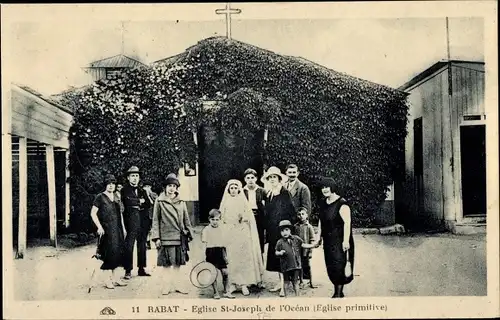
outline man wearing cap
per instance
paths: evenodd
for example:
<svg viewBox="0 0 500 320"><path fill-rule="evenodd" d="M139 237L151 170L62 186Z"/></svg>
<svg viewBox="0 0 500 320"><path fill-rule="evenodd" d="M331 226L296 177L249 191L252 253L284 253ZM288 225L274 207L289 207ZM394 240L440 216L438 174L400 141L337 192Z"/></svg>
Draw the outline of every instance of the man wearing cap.
<svg viewBox="0 0 500 320"><path fill-rule="evenodd" d="M293 204L295 209L296 214L300 208L304 208L307 210L307 214L310 215L311 213L311 194L308 186L298 179L299 171L298 166L294 164L289 164L286 170L286 174L289 180L285 184L286 189L290 192Z"/></svg>
<svg viewBox="0 0 500 320"><path fill-rule="evenodd" d="M126 247L124 264L125 272L125 279L130 279L133 266L133 255L134 245L137 240L137 260L139 269L138 276L151 276L145 271L146 263L146 257L147 247L146 249L147 230L144 237L142 228L145 224L144 221L149 220L149 210L151 204L145 191L139 187L140 173L138 166L133 166L126 172L128 181L121 191L121 198L124 205L124 218L126 231L125 246Z"/></svg>

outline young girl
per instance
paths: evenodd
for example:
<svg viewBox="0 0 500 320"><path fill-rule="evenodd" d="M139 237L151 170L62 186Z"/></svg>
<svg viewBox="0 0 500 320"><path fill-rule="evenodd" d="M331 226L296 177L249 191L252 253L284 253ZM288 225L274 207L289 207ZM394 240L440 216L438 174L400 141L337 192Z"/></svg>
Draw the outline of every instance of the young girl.
<svg viewBox="0 0 500 320"><path fill-rule="evenodd" d="M314 229L308 221L308 216L306 208L300 208L298 212L298 221L295 225L295 234L301 238L304 243L309 244L315 244L315 234ZM303 280L309 280L309 288L315 288L312 282L312 277L310 264L310 260L312 257L312 249L301 248L301 264L302 268L300 274L300 282L299 284L300 288L303 288Z"/></svg>
<svg viewBox="0 0 500 320"><path fill-rule="evenodd" d="M163 267L164 271L164 277L166 281L162 294L167 295L171 292L178 292L183 294L187 294L187 290L183 284L178 280L182 279L180 272L181 266L186 264L187 258L187 242L186 238L192 233L190 220L185 202L179 199L178 189L180 184L175 174L169 174L163 184L164 191L159 195L154 204L153 213L152 239L155 243L158 250L157 265Z"/></svg>
<svg viewBox="0 0 500 320"><path fill-rule="evenodd" d="M264 269L260 248L258 232L254 216L249 204L243 192L242 183L234 178L228 181L220 206L221 218L226 226L228 231L224 236L231 240L227 246L228 258L230 262L228 269L230 275L231 289L232 292L239 286L243 295L249 296L249 286L258 284L262 281L262 277Z"/></svg>
<svg viewBox="0 0 500 320"><path fill-rule="evenodd" d="M314 244L305 244L300 237L291 234L292 225L289 220L284 220L279 223L281 238L276 244L275 251L276 256L280 257L280 261L281 273L283 274L284 284L283 289L280 293L281 298L282 297L286 296L286 289L291 282L295 295L299 296L299 291L297 287L297 281L300 277L301 265L301 248L315 248Z"/></svg>
<svg viewBox="0 0 500 320"><path fill-rule="evenodd" d="M227 231L224 225L220 226L221 212L217 209L212 209L209 213L209 220L210 224L203 229L201 237L201 241L205 244L205 255L206 257L205 261L211 263L221 272L224 290L223 296L232 299L236 297L231 294L228 278L228 271L227 266L228 264L226 248L227 241ZM218 291L218 275L213 285L214 293L214 299L220 299L220 295Z"/></svg>

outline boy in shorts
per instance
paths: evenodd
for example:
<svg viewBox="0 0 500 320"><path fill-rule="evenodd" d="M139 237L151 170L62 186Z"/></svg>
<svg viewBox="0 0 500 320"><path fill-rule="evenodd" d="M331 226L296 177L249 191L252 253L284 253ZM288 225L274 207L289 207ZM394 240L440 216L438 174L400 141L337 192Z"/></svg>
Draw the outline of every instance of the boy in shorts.
<svg viewBox="0 0 500 320"><path fill-rule="evenodd" d="M231 294L229 286L227 265L228 265L227 253L226 252L227 234L224 230L224 226L220 224L221 212L217 209L212 209L209 213L209 220L210 224L203 229L201 237L202 243L205 243L205 254L206 258L205 261L212 264L221 272L223 284L224 292L223 296L230 299L236 298ZM219 293L217 285L218 285L218 274L216 280L213 285L214 293L214 299L220 299L221 297Z"/></svg>

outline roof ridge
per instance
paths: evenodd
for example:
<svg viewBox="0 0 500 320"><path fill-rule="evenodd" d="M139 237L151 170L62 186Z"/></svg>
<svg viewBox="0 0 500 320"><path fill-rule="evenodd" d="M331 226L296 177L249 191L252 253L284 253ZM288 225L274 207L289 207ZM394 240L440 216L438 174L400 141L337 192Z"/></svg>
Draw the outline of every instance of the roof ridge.
<svg viewBox="0 0 500 320"><path fill-rule="evenodd" d="M143 65L148 65L144 63L137 59L131 57L124 54L119 54L127 58L137 62Z"/></svg>
<svg viewBox="0 0 500 320"><path fill-rule="evenodd" d="M101 62L105 60L107 60L118 56L122 54L116 54L116 55L104 58L90 62L89 65L90 66L95 63Z"/></svg>
<svg viewBox="0 0 500 320"><path fill-rule="evenodd" d="M140 61L141 60L136 59L124 54L120 53L121 54L116 54L116 55L105 58L98 60L93 61L89 63L89 67L92 68L93 65L100 63L104 62L102 61L110 60L117 57L123 57L130 60L135 61L135 62L146 66L147 64Z"/></svg>

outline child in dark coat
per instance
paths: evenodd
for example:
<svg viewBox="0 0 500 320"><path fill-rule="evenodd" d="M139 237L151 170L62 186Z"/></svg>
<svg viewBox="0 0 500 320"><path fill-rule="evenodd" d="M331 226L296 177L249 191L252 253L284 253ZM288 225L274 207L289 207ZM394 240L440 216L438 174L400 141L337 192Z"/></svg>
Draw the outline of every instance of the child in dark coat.
<svg viewBox="0 0 500 320"><path fill-rule="evenodd" d="M304 243L302 239L298 236L290 234L293 227L289 220L284 220L279 223L281 237L276 244L275 251L276 256L280 257L280 263L281 271L283 275L285 283L283 290L281 290L280 295L282 297L286 296L286 289L291 283L296 296L300 295L299 294L297 283L300 277L301 267L301 249L306 247L310 249L316 247L312 244Z"/></svg>

